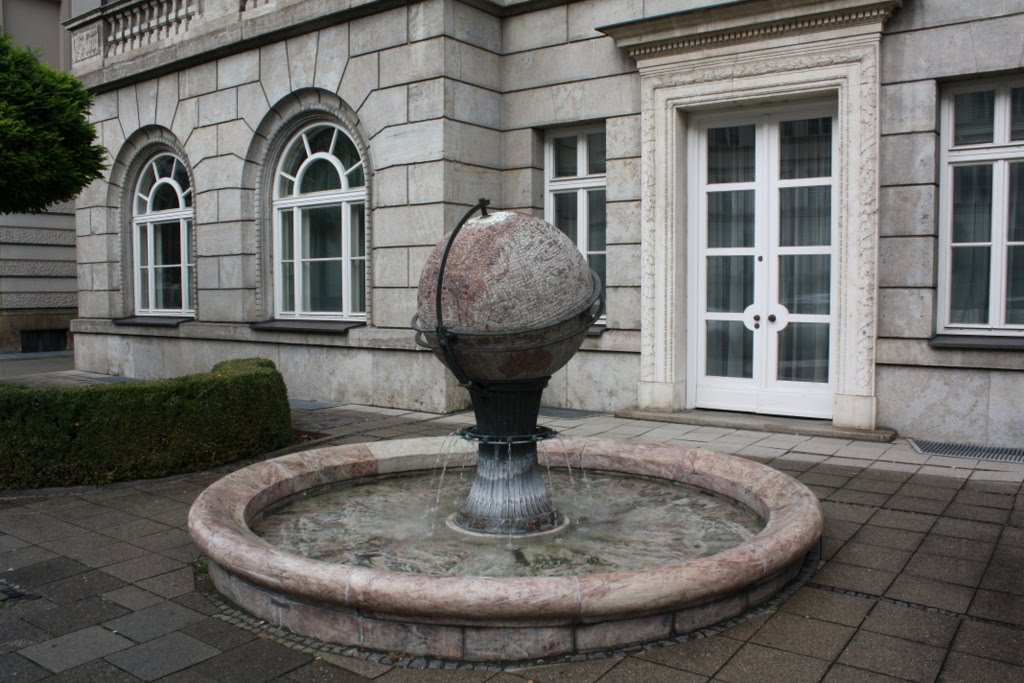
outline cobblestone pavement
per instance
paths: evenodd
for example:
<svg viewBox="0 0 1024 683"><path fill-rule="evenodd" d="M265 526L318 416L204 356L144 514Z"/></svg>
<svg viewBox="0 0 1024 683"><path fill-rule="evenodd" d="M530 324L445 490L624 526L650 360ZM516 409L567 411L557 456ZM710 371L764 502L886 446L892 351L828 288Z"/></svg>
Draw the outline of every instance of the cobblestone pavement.
<svg viewBox="0 0 1024 683"><path fill-rule="evenodd" d="M883 444L601 417L542 419L563 433L699 445L767 463L799 478L821 498L826 517L819 569L788 598L754 616L701 634L698 638L582 661L526 666L456 669L454 663L394 660L385 655L323 647L240 615L209 592L186 528L186 512L197 493L228 470L146 482L34 492L0 492L0 680L238 682L403 681L521 683L525 680L582 683L723 681L728 683L830 681L1024 681L1024 465L922 456L903 441ZM446 434L470 421L467 415L446 416L295 401L294 426L314 445Z"/></svg>

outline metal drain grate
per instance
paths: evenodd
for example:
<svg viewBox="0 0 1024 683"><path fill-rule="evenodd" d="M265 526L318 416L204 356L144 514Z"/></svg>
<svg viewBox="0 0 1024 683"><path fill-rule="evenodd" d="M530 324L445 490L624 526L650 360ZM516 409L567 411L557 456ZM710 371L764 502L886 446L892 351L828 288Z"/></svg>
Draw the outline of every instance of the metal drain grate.
<svg viewBox="0 0 1024 683"><path fill-rule="evenodd" d="M581 419L607 414L602 412L549 407L541 407L539 413L541 417L568 419Z"/></svg>
<svg viewBox="0 0 1024 683"><path fill-rule="evenodd" d="M1010 462L1024 463L1024 448L984 446L922 440L908 439L909 443L920 453L928 455L933 455Z"/></svg>

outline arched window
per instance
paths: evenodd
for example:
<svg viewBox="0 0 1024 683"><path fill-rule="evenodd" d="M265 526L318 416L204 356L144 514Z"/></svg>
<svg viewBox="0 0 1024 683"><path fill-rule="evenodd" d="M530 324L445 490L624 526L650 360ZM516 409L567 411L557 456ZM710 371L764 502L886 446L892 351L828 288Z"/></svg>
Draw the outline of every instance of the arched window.
<svg viewBox="0 0 1024 683"><path fill-rule="evenodd" d="M276 318L361 319L365 317L365 284L366 260L365 215L366 190L363 163L353 142L338 125L321 122L304 127L287 143L275 173L273 201L274 217L274 277Z"/></svg>
<svg viewBox="0 0 1024 683"><path fill-rule="evenodd" d="M195 294L192 285L195 267L191 249L194 214L191 181L183 161L173 154L164 152L156 155L144 164L136 184L132 211L136 313L142 315L193 315L195 311Z"/></svg>

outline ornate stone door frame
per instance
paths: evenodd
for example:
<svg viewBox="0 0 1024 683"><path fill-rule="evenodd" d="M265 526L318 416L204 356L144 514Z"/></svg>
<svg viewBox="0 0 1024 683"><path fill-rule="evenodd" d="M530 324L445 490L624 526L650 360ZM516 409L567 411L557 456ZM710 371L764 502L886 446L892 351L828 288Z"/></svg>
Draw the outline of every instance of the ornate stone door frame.
<svg viewBox="0 0 1024 683"><path fill-rule="evenodd" d="M690 356L688 294L695 286L688 271L687 178L687 137L689 113L780 103L793 100L832 98L837 105L838 165L838 236L833 263L837 269L836 316L836 387L832 421L838 426L866 429L875 428L875 355L877 306L879 118L879 48L882 25L900 1L828 0L821 2L752 0L609 27L603 29L636 58L642 79L642 311L641 377L637 401L643 409L671 411L693 407L694 393L686 380Z"/></svg>

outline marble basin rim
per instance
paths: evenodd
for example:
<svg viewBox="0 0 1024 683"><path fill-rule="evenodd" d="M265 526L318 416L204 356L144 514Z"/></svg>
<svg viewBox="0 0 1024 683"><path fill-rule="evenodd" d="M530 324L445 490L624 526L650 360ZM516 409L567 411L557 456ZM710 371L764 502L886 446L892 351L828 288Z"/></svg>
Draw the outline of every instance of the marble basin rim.
<svg viewBox="0 0 1024 683"><path fill-rule="evenodd" d="M199 495L189 513L189 532L209 563L215 588L248 612L297 632L342 644L464 659L527 658L588 649L580 635L604 634L595 641L616 645L663 638L663 621L672 634L729 618L777 592L795 575L822 532L823 517L816 495L788 475L752 461L695 448L600 438L563 438L538 444L540 464L563 468L568 459L572 467L661 478L689 484L732 498L757 512L767 525L744 543L715 555L681 563L636 570L563 577L500 578L435 576L393 572L325 562L284 551L266 542L249 529L249 522L268 506L301 491L350 479L435 469L447 458L448 467L475 461L475 447L451 437L431 437L327 447L283 456L244 467L220 479ZM526 633L567 634L556 647L548 643L535 648L483 649L484 657L469 652L471 641ZM394 627L416 630L417 640L409 647L395 646ZM695 620L687 616L694 609L705 615Z"/></svg>

